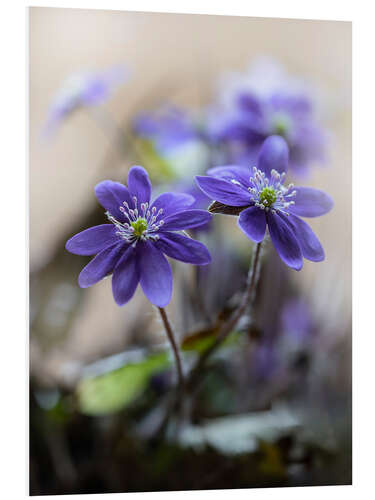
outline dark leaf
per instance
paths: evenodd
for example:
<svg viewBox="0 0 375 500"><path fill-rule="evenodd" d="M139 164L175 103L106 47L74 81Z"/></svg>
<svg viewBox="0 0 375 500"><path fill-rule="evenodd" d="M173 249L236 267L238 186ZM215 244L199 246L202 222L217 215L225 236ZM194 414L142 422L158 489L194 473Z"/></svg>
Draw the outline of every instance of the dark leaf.
<svg viewBox="0 0 375 500"><path fill-rule="evenodd" d="M244 209L248 208L248 206L239 207L226 205L221 203L217 201L213 201L208 208L208 211L211 213L225 214L226 215L238 216Z"/></svg>

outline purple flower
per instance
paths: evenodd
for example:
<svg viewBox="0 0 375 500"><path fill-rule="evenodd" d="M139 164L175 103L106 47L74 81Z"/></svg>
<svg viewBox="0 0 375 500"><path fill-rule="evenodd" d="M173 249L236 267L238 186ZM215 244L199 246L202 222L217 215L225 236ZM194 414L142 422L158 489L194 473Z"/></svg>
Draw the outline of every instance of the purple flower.
<svg viewBox="0 0 375 500"><path fill-rule="evenodd" d="M180 109L170 105L162 107L154 112L144 112L139 114L133 121L133 129L136 134L143 138L153 140L161 153L166 153L173 149L189 142L197 140L199 137L196 126L187 114Z"/></svg>
<svg viewBox="0 0 375 500"><path fill-rule="evenodd" d="M173 190L191 195L195 198L195 202L190 208L207 209L210 200L196 185L192 180L193 175L205 172L210 165L209 152L208 146L204 143L203 130L199 131L198 125L186 111L171 105L165 105L153 112L145 112L138 115L133 122L133 130L139 137L152 141L158 152L168 164L172 177L177 179L172 185ZM195 227L194 232L210 230L211 224L211 219L200 227Z"/></svg>
<svg viewBox="0 0 375 500"><path fill-rule="evenodd" d="M261 242L264 238L267 226L272 241L281 259L289 266L299 271L303 264L303 257L312 261L324 261L324 251L318 239L307 223L299 217L316 217L327 213L333 206L333 202L330 196L319 190L307 187L300 187L294 188L293 183L285 187L284 182L288 164L288 146L284 139L279 136L270 136L263 144L257 161L257 165L252 171L248 168L239 166L231 166L215 167L208 170L209 176L197 176L196 180L202 191L214 200L231 207L238 207L240 212L238 224L247 237L256 242Z"/></svg>
<svg viewBox="0 0 375 500"><path fill-rule="evenodd" d="M62 120L81 107L97 105L106 100L115 86L123 82L127 76L127 72L124 67L115 67L103 72L82 72L71 75L63 84L51 105L45 128L45 134L50 134L56 130Z"/></svg>
<svg viewBox="0 0 375 500"><path fill-rule="evenodd" d="M312 315L311 309L308 303L302 298L294 298L288 300L284 305L281 312L281 326L282 332L295 340L295 342L302 343L309 339L314 332L315 328L315 324Z"/></svg>
<svg viewBox="0 0 375 500"><path fill-rule="evenodd" d="M78 279L80 287L85 288L93 285L112 272L112 288L115 301L119 305L125 304L132 298L139 282L148 299L157 306L164 307L170 302L172 291L172 273L171 268L164 254L179 261L200 265L208 264L211 259L207 248L201 243L179 233L185 229L193 228L206 222L212 217L207 211L191 209L195 199L187 194L167 192L160 195L150 203L152 187L146 170L139 166L133 166L129 171L128 188L120 183L108 180L98 184L95 189L98 200L105 209L109 223L90 228L72 237L66 244L66 250L79 255L97 255L81 272Z"/></svg>
<svg viewBox="0 0 375 500"><path fill-rule="evenodd" d="M184 110L171 105L165 105L152 112L144 112L138 115L133 121L133 130L136 135L143 140L150 141L156 153L161 156L167 167L169 178L183 179L187 177L191 179L193 175L204 172L210 165L210 150L208 145L205 140L203 128L201 127L197 118Z"/></svg>
<svg viewBox="0 0 375 500"><path fill-rule="evenodd" d="M269 63L257 65L247 74L227 82L227 96L222 95L218 105L212 109L212 123L209 127L214 140L226 143L228 150L228 158L230 162L243 165L253 164L264 140L271 135L280 135L287 141L290 153L290 167L295 174L305 175L312 163L324 161L326 145L326 134L318 124L315 117L314 102L306 86L297 80L286 75L282 68Z"/></svg>
<svg viewBox="0 0 375 500"><path fill-rule="evenodd" d="M255 347L254 351L252 354L252 359L250 364L252 373L252 377L257 381L263 381L270 380L278 371L280 367L280 361L279 354L273 343L269 341L265 341Z"/></svg>

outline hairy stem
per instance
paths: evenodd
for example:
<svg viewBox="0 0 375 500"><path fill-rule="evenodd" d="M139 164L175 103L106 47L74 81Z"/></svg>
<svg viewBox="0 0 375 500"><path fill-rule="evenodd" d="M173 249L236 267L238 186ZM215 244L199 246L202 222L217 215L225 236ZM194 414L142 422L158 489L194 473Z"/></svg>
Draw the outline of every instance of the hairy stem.
<svg viewBox="0 0 375 500"><path fill-rule="evenodd" d="M166 312L164 308L158 307L165 329L168 338L170 342L175 359L176 363L178 378L178 383L181 388L184 384L184 377L183 375L181 359L179 351L172 328L170 323Z"/></svg>

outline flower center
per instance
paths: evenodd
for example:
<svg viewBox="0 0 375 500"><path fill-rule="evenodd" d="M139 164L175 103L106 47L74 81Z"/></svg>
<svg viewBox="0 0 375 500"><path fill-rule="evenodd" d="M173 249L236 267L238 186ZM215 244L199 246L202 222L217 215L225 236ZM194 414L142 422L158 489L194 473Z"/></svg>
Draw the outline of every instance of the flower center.
<svg viewBox="0 0 375 500"><path fill-rule="evenodd" d="M254 206L266 211L266 212L271 211L272 213L281 212L286 215L289 215L287 208L295 203L291 198L295 197L296 193L293 189L294 185L284 186L285 173L280 174L276 170L272 169L270 177L266 177L265 173L253 166L253 175L250 179L250 186L248 190L250 194L250 201L254 203Z"/></svg>
<svg viewBox="0 0 375 500"><path fill-rule="evenodd" d="M290 117L285 113L281 112L274 114L271 121L271 125L273 133L274 133L281 136L285 138L288 134L290 131L292 127L292 121Z"/></svg>
<svg viewBox="0 0 375 500"><path fill-rule="evenodd" d="M108 219L116 226L117 230L116 234L134 246L135 246L139 240L145 240L149 239L156 240L160 239L157 232L164 223L164 222L160 217L164 211L161 207L158 211L154 205L151 209L148 203L141 203L139 210L137 199L134 195L133 199L134 205L132 209L126 201L118 208L125 218L124 222L118 221L111 213L106 212Z"/></svg>
<svg viewBox="0 0 375 500"><path fill-rule="evenodd" d="M146 219L141 217L142 218L139 218L135 221L130 224L133 228L134 230L133 234L138 237L142 236L143 233L147 230L148 226Z"/></svg>
<svg viewBox="0 0 375 500"><path fill-rule="evenodd" d="M277 200L277 195L275 189L271 187L266 187L260 192L259 197L259 201L264 205L269 207L270 206Z"/></svg>

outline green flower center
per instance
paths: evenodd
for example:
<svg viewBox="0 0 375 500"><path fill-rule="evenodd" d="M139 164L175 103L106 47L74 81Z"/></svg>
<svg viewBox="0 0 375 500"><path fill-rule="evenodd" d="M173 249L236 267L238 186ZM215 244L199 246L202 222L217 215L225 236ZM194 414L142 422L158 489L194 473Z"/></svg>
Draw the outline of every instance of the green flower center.
<svg viewBox="0 0 375 500"><path fill-rule="evenodd" d="M131 223L132 228L133 226L134 232L133 234L138 237L142 236L143 233L147 230L148 226L146 219L142 218L138 218L136 221L132 222Z"/></svg>
<svg viewBox="0 0 375 500"><path fill-rule="evenodd" d="M292 122L290 118L287 114L283 113L276 113L273 118L272 120L272 124L273 132L278 135L285 137L286 137L292 126Z"/></svg>
<svg viewBox="0 0 375 500"><path fill-rule="evenodd" d="M260 193L259 198L260 204L261 202L264 206L269 207L277 200L277 197L275 189L270 187L265 187Z"/></svg>

